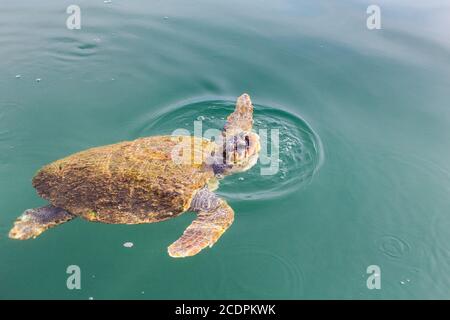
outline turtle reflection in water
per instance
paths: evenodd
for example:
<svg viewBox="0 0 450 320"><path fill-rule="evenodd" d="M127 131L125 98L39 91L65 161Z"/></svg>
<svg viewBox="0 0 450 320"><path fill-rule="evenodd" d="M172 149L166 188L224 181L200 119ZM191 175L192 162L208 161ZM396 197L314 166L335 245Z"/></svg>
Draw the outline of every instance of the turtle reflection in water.
<svg viewBox="0 0 450 320"><path fill-rule="evenodd" d="M9 234L10 238L24 240L36 237L49 228L79 217L90 221L114 224L134 224L158 222L178 216L187 211L197 212L197 218L189 225L180 238L168 247L168 254L173 257L183 257L195 255L207 246L211 247L234 221L234 211L227 203L213 192L217 186L216 177L246 171L256 163L260 148L259 136L252 131L253 121L253 106L248 94L243 94L237 100L235 111L228 118L222 132L222 144L198 137L180 136L154 136L90 149L72 155L45 166L34 177L32 183L41 197L49 201L49 205L39 208L26 210L15 222ZM201 154L201 161L173 161L173 150L187 139L192 147L192 154Z"/></svg>

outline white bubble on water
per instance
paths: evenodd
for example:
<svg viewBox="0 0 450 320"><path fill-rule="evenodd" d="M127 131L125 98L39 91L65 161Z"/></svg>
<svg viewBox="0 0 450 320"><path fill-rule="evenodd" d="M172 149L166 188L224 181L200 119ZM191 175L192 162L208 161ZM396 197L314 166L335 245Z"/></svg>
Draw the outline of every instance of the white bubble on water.
<svg viewBox="0 0 450 320"><path fill-rule="evenodd" d="M127 248L131 248L135 245L131 242L126 242L122 245Z"/></svg>

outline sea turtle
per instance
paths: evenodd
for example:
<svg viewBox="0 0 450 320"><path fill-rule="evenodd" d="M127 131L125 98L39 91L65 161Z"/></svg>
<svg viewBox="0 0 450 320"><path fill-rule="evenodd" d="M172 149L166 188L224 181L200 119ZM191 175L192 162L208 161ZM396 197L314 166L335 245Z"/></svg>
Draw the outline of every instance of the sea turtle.
<svg viewBox="0 0 450 320"><path fill-rule="evenodd" d="M255 164L258 158L260 149L259 136L252 131L253 121L253 106L248 94L243 94L237 99L236 108L228 117L219 139L213 141L198 137L188 136L153 136L90 149L72 155L45 166L36 173L32 183L41 197L49 201L49 205L39 208L26 210L15 222L9 233L10 238L24 240L36 237L49 228L61 224L79 216L90 221L117 224L133 224L158 222L178 216L187 211L197 212L197 217L188 227L180 238L168 247L168 254L173 257L183 257L195 255L207 246L211 247L234 221L234 211L227 203L213 192L219 178L230 174L247 170Z"/></svg>

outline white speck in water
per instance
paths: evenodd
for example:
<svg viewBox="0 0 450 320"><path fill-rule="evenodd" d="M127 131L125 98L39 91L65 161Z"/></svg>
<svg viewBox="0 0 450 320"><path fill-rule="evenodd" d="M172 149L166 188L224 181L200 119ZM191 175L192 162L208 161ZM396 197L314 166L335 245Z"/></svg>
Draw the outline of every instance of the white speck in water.
<svg viewBox="0 0 450 320"><path fill-rule="evenodd" d="M146 292L142 291L141 294L144 294Z"/></svg>
<svg viewBox="0 0 450 320"><path fill-rule="evenodd" d="M166 20L170 18L168 16L164 16L164 20Z"/></svg>
<svg viewBox="0 0 450 320"><path fill-rule="evenodd" d="M407 280L405 281L409 283L410 281L410 279L405 279Z"/></svg>
<svg viewBox="0 0 450 320"><path fill-rule="evenodd" d="M94 298L93 297L89 297L89 300L94 300Z"/></svg>
<svg viewBox="0 0 450 320"><path fill-rule="evenodd" d="M93 41L98 42L102 41L101 40L101 39L97 37L93 39Z"/></svg>
<svg viewBox="0 0 450 320"><path fill-rule="evenodd" d="M203 116L198 116L197 119L199 121L204 121L205 119L205 117Z"/></svg>
<svg viewBox="0 0 450 320"><path fill-rule="evenodd" d="M21 78L21 75L19 74L14 77L18 79Z"/></svg>
<svg viewBox="0 0 450 320"><path fill-rule="evenodd" d="M403 285L406 283L404 281L400 281L400 284Z"/></svg>
<svg viewBox="0 0 450 320"><path fill-rule="evenodd" d="M109 4L113 2L110 0L105 0L103 1L105 4Z"/></svg>
<svg viewBox="0 0 450 320"><path fill-rule="evenodd" d="M92 278L95 278L95 275L92 275Z"/></svg>
<svg viewBox="0 0 450 320"><path fill-rule="evenodd" d="M36 82L41 82L41 78L36 78Z"/></svg>
<svg viewBox="0 0 450 320"><path fill-rule="evenodd" d="M115 81L115 78L111 78L111 81Z"/></svg>
<svg viewBox="0 0 450 320"><path fill-rule="evenodd" d="M123 245L124 247L129 248L133 247L135 245L131 242L125 242Z"/></svg>
<svg viewBox="0 0 450 320"><path fill-rule="evenodd" d="M244 177L239 177L238 180L243 181L244 179Z"/></svg>

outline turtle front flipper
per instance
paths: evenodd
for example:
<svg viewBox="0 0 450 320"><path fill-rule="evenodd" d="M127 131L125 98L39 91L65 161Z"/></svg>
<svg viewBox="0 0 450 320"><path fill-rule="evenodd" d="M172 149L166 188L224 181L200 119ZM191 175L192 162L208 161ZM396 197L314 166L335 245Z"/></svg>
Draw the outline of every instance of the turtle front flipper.
<svg viewBox="0 0 450 320"><path fill-rule="evenodd" d="M26 240L31 238L35 238L47 229L63 223L75 218L75 216L60 208L50 205L39 208L31 209L26 210L15 222L14 226L9 233L9 238L20 240Z"/></svg>
<svg viewBox="0 0 450 320"><path fill-rule="evenodd" d="M168 247L168 252L171 257L185 257L195 255L207 246L212 247L214 244L233 222L234 218L234 211L227 203L206 188L203 188L197 192L192 202L189 210L198 212L197 218L188 227L180 238Z"/></svg>

